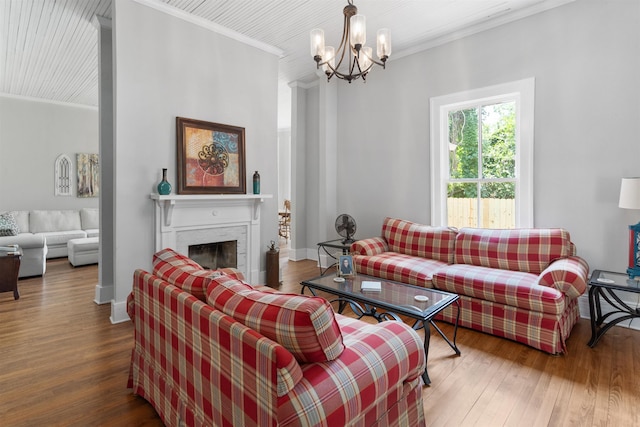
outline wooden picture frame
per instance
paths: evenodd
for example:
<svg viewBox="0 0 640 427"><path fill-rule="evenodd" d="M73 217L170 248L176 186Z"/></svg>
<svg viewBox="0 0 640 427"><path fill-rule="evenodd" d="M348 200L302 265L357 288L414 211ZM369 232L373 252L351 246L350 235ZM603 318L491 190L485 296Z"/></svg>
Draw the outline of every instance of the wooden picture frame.
<svg viewBox="0 0 640 427"><path fill-rule="evenodd" d="M176 117L177 143L177 163L178 179L177 194L246 194L245 149L245 128L192 119Z"/></svg>

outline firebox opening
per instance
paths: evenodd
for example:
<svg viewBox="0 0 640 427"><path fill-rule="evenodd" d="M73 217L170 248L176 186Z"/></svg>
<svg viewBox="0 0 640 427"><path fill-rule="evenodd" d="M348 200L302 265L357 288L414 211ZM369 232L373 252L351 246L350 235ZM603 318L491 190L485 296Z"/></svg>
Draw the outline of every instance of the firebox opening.
<svg viewBox="0 0 640 427"><path fill-rule="evenodd" d="M188 250L189 259L190 258L199 264L204 268L209 269L215 269L232 267L237 269L237 240L227 241L193 245L189 245Z"/></svg>

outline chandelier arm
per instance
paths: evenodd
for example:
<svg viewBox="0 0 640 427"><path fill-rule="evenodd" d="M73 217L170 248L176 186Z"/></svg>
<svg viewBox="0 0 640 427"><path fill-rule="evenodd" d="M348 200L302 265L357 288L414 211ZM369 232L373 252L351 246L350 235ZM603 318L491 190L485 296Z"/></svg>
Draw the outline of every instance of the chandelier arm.
<svg viewBox="0 0 640 427"><path fill-rule="evenodd" d="M335 65L336 70L340 68L346 52L349 47L350 23L349 18L345 13L344 18L342 39L338 48L338 52L341 52L340 57L340 61ZM349 62L351 59L349 54L349 56Z"/></svg>
<svg viewBox="0 0 640 427"><path fill-rule="evenodd" d="M371 64L377 64L375 65L382 66L384 70L385 69L386 61L388 57L386 56L384 57L379 61L376 60L372 57L366 54L363 49L362 54L365 56L373 63ZM367 70L371 69L371 66L367 68Z"/></svg>
<svg viewBox="0 0 640 427"><path fill-rule="evenodd" d="M369 70L371 67L371 65L364 70L361 68L359 60L356 60L357 66L359 73L360 74L364 76Z"/></svg>

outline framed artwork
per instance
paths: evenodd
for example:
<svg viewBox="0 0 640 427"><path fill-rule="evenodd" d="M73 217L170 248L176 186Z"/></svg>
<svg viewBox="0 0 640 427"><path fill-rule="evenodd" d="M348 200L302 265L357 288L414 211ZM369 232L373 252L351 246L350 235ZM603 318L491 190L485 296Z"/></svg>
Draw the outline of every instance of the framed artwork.
<svg viewBox="0 0 640 427"><path fill-rule="evenodd" d="M354 274L353 261L352 256L348 255L339 255L338 272L338 276L344 277L347 276L353 276Z"/></svg>
<svg viewBox="0 0 640 427"><path fill-rule="evenodd" d="M177 135L178 187L177 194L246 194L246 188L244 128L185 118L177 117L176 123Z"/></svg>
<svg viewBox="0 0 640 427"><path fill-rule="evenodd" d="M99 197L99 161L98 154L78 153L76 154L77 166L76 164L77 175L77 197L82 198Z"/></svg>

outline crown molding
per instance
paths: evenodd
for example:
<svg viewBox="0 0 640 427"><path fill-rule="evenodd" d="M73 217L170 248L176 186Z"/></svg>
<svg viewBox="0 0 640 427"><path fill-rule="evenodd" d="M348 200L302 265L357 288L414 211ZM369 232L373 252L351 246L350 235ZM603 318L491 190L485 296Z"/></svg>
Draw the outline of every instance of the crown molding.
<svg viewBox="0 0 640 427"><path fill-rule="evenodd" d="M203 18L197 17L186 12L168 5L158 0L132 0L138 3L144 5L180 19L199 26L232 39L251 46L277 56L280 58L284 57L284 51L274 46L256 40L230 29Z"/></svg>
<svg viewBox="0 0 640 427"><path fill-rule="evenodd" d="M7 93L0 92L0 98L5 98L14 99L33 102L37 102L56 105L68 107L78 108L92 110L97 112L99 107L89 105L73 103L33 97L20 95L16 95Z"/></svg>
<svg viewBox="0 0 640 427"><path fill-rule="evenodd" d="M304 89L309 89L313 87L318 86L318 80L308 83L303 82L298 80L291 82L287 85L291 88L298 87Z"/></svg>
<svg viewBox="0 0 640 427"><path fill-rule="evenodd" d="M577 0L549 0L514 11L507 10L502 12L497 12L492 19L473 25L455 31L405 49L393 55L388 61L398 59L448 43L488 30L495 28L514 21L519 20L575 1Z"/></svg>

